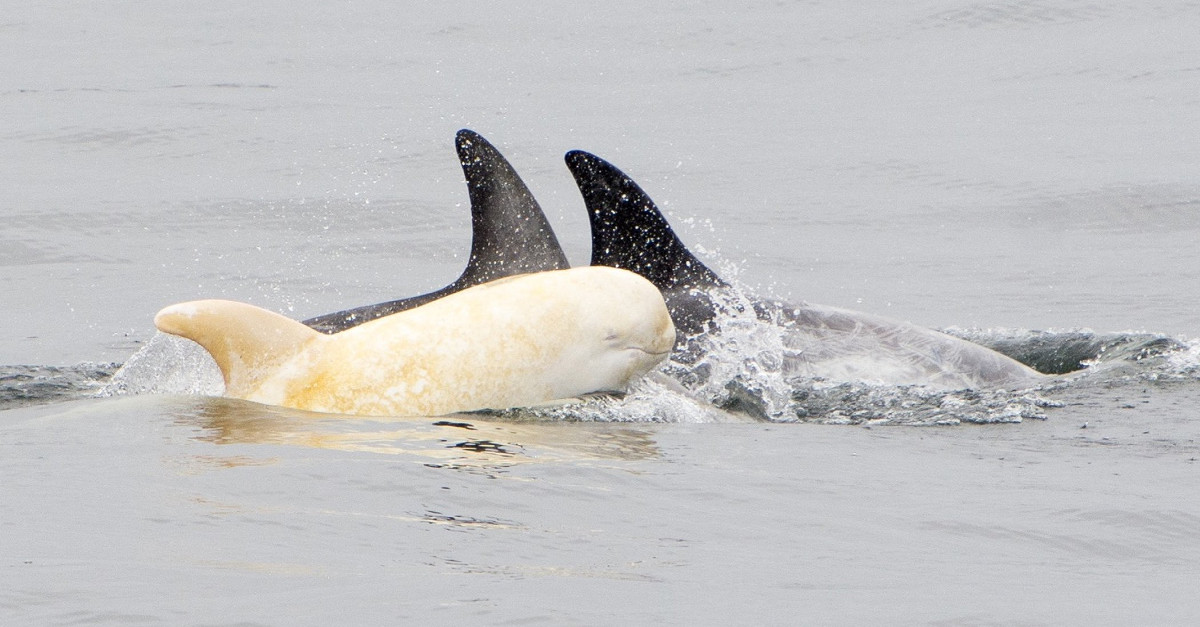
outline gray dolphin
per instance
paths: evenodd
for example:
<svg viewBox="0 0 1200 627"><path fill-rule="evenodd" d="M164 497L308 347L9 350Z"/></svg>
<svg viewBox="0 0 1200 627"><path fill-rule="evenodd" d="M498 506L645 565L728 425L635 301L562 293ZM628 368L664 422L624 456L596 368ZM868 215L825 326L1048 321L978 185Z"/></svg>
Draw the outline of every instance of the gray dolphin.
<svg viewBox="0 0 1200 627"><path fill-rule="evenodd" d="M497 149L479 134L464 128L456 134L456 147L468 186L472 217L472 244L467 266L457 279L445 287L430 293L322 315L303 321L308 326L325 333L335 333L377 318L416 307L472 286L511 275L568 268L569 264L542 210L527 187L511 165Z"/></svg>
<svg viewBox="0 0 1200 627"><path fill-rule="evenodd" d="M607 161L585 151L570 151L565 158L581 192L588 211L592 235L592 264L620 267L640 273L661 289L678 330L687 337L681 347L694 352L693 341L727 333L717 325L722 316L746 315L779 329L782 369L787 373L839 379L872 379L895 384L926 384L945 388L980 387L1030 387L1047 378L1023 364L988 348L933 330L869 314L813 304L791 304L773 300L748 299L701 262L684 246L649 196L629 177Z"/></svg>

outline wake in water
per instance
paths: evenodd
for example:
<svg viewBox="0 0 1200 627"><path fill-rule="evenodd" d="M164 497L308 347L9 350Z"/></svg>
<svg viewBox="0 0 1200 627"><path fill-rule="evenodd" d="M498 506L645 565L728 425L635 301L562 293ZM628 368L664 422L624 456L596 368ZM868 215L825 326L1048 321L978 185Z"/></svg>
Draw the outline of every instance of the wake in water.
<svg viewBox="0 0 1200 627"><path fill-rule="evenodd" d="M84 363L74 366L66 367L44 366L0 366L0 410L11 409L22 406L69 400L102 394L107 383L117 369L119 364L107 363Z"/></svg>
<svg viewBox="0 0 1200 627"><path fill-rule="evenodd" d="M1096 384L1197 378L1200 341L1181 342L1165 336L1140 333L1097 334L1086 331L1054 332L1020 330L956 331L949 334L1001 352L1046 374L1056 375L1026 386L992 387L899 384L886 380L896 362L906 362L906 354L887 345L887 339L871 334L837 338L818 333L815 341L796 352L795 332L786 333L776 324L727 308L723 315L737 320L721 320L721 333L701 336L700 358L690 363L672 362L667 368L689 388L716 406L774 422L808 421L837 424L867 423L921 425L1012 422L1047 418L1047 410L1063 404L1052 397L1062 390ZM938 355L953 364L955 355ZM815 346L817 355L803 354Z"/></svg>

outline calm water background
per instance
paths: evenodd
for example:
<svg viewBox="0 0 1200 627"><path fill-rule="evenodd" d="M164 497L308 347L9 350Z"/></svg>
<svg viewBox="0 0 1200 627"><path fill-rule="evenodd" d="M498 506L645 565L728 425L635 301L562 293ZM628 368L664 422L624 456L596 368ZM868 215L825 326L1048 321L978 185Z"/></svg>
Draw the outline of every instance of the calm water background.
<svg viewBox="0 0 1200 627"><path fill-rule="evenodd" d="M459 273L469 248L469 215L452 133L469 126L498 144L537 195L573 262L588 260L585 213L561 154L578 147L608 158L637 179L668 214L686 242L727 274L762 292L877 313L931 327L1144 330L1189 340L1200 337L1200 45L1200 3L942 2L683 4L586 6L348 3L53 3L9 8L0 23L5 62L0 127L0 366L122 362L152 335L151 316L165 304L207 296L246 300L299 318L439 288ZM422 422L335 421L205 398L139 397L46 405L0 412L0 613L29 623L311 624L397 620L578 623L793 622L996 624L1183 622L1200 618L1200 604L1186 590L1200 576L1196 383L1104 383L1066 391L1047 420L1002 426L883 430L813 425L516 425L479 421L474 431Z"/></svg>

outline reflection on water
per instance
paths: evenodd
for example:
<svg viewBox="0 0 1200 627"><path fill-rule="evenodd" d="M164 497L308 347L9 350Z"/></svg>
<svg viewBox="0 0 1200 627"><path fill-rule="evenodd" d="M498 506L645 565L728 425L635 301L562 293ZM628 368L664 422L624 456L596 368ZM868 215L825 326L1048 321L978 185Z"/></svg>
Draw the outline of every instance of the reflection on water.
<svg viewBox="0 0 1200 627"><path fill-rule="evenodd" d="M501 466L536 461L580 460L636 460L657 457L660 453L651 428L626 424L506 422L480 419L472 414L437 418L359 418L313 413L218 397L199 397L192 403L176 408L175 423L200 429L193 439L218 444L270 444L395 455L409 455L428 459L430 464L453 467Z"/></svg>

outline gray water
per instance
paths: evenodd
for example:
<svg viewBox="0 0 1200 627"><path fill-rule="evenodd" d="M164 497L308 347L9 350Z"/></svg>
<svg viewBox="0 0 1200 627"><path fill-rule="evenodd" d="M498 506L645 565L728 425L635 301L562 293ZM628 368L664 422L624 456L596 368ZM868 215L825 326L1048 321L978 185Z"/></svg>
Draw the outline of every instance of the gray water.
<svg viewBox="0 0 1200 627"><path fill-rule="evenodd" d="M1200 182L1200 3L1093 3L1011 2L668 4L547 7L463 3L407 7L383 3L48 4L10 7L0 22L6 70L0 93L0 322L0 622L18 624L295 624L433 622L612 624L668 623L1177 624L1200 620L1197 476L1200 430ZM300 318L441 288L462 270L470 242L467 200L451 137L466 126L496 142L535 192L574 263L588 260L586 214L561 154L584 148L617 163L656 199L691 249L751 291L889 316L994 344L1065 343L1078 331L1174 341L1173 350L1114 355L1081 374L1030 391L940 393L863 385L820 385L801 393L759 376L684 396L656 377L623 401L543 414L388 420L329 418L189 393L95 397L118 367L153 340L152 314L169 303L210 296L243 300Z"/></svg>

